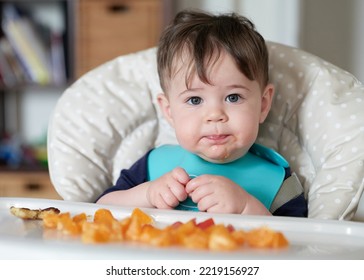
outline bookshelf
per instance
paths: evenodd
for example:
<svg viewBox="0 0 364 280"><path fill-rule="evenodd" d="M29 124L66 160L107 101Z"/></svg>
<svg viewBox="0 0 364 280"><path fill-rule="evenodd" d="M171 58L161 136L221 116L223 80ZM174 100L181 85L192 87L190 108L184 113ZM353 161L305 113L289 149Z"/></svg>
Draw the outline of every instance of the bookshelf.
<svg viewBox="0 0 364 280"><path fill-rule="evenodd" d="M74 1L66 0L40 0L30 1L18 0L6 1L0 0L1 33L0 36L0 70L2 87L8 89L34 84L42 86L47 85L62 85L72 78L74 68L71 62L73 48L70 44L72 40L72 30L73 26L70 26L70 19L74 13ZM6 61L8 62L7 69L2 69L1 66L6 66Z"/></svg>
<svg viewBox="0 0 364 280"><path fill-rule="evenodd" d="M20 100L26 96L29 100L34 92L48 94L48 90L61 94L69 85L86 72L109 60L121 55L155 46L162 30L171 16L172 5L170 0L10 0L6 1L0 0L0 113L0 196L17 196L59 198L53 189L47 170L46 156L42 151L43 147L36 147L36 154L40 155L35 162L33 158L23 163L14 150L23 145L21 137L17 138L21 133L25 112L20 104ZM3 64L6 59L9 65ZM12 56L12 64L8 62Z"/></svg>
<svg viewBox="0 0 364 280"><path fill-rule="evenodd" d="M24 142L21 131L22 127L21 119L27 116L22 116L23 110L21 102L25 92L31 89L38 91L53 91L57 88L60 93L68 84L74 80L74 66L72 62L74 49L71 45L73 33L70 19L74 14L74 1L64 0L38 0L32 1L20 0L0 1L0 19L1 23L0 34L0 132L1 139L0 152L0 168L9 165L13 168L17 166L21 168L25 165L32 166L36 169L42 169L42 164L38 162L37 154L41 154L37 150L33 151L34 159L29 159L30 146L26 151L23 150ZM21 155L28 152L26 159Z"/></svg>
<svg viewBox="0 0 364 280"><path fill-rule="evenodd" d="M45 94L61 93L75 79L74 72L74 48L73 44L74 29L75 1L67 0L12 0L6 1L0 0L0 19L1 23L0 34L0 134L1 138L0 153L0 196L16 196L61 199L55 191L48 175L46 159L46 138L43 143L39 143L35 146L24 142L21 136L23 125L21 120L29 116L23 116L24 112L22 101L30 91Z"/></svg>

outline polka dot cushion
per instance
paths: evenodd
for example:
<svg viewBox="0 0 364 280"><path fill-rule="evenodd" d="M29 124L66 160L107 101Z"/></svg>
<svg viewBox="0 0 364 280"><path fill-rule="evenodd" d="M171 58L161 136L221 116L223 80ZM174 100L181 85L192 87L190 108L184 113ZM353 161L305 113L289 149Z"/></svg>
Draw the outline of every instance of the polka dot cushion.
<svg viewBox="0 0 364 280"><path fill-rule="evenodd" d="M277 90L270 114L260 130L259 142L275 149L285 156L303 184L309 204L309 216L316 218L339 219L352 219L363 191L364 165L364 113L363 109L364 101L364 86L350 74L319 58L301 50L269 42L270 60L270 77Z"/></svg>
<svg viewBox="0 0 364 280"><path fill-rule="evenodd" d="M86 201L94 201L104 189L112 185L118 177L121 169L129 166L156 144L160 124L158 120L153 100L152 90L156 95L159 86L157 74L155 70L155 50L151 49L140 53L117 58L91 71L74 83L71 87L67 89L58 101L49 125L48 136L48 160L51 179L56 189L65 200Z"/></svg>
<svg viewBox="0 0 364 280"><path fill-rule="evenodd" d="M364 113L362 109L364 102L364 88L352 75L304 51L275 43L267 42L270 53L270 73L271 81L275 86L276 92L271 112L261 128L257 142L275 149L285 156L303 184L309 204L309 217L327 219L352 219L356 211L364 186L363 180L364 176ZM58 102L49 125L48 144L49 169L52 182L60 195L66 200L91 202L95 200L101 192L115 183L122 168L128 167L152 147L168 143L176 143L174 132L162 117L156 102L156 95L161 92L156 69L155 47L144 51L119 57L102 65L86 74L66 90Z"/></svg>

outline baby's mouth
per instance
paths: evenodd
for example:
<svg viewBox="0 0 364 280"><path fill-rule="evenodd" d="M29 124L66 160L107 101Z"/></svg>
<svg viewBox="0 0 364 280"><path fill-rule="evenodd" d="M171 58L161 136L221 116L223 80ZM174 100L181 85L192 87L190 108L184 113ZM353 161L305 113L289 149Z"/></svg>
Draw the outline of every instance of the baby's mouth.
<svg viewBox="0 0 364 280"><path fill-rule="evenodd" d="M208 135L204 137L210 142L216 145L217 144L224 144L227 140L229 136L230 135L224 134L216 134L212 135Z"/></svg>

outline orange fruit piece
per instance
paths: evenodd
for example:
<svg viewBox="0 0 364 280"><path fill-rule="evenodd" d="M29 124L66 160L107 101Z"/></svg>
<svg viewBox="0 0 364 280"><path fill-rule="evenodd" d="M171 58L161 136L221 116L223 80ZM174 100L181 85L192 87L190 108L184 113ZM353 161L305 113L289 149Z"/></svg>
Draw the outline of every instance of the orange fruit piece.
<svg viewBox="0 0 364 280"><path fill-rule="evenodd" d="M250 231L247 235L247 241L249 245L253 247L264 248L282 248L288 246L289 244L288 240L285 237L281 232L277 232L267 227L264 227L256 229Z"/></svg>
<svg viewBox="0 0 364 280"><path fill-rule="evenodd" d="M185 223L183 223L179 225L175 228L171 228L171 231L174 237L175 241L176 244L183 245L185 244L185 240L184 242L185 237L193 233L196 229L196 223L195 219L193 219Z"/></svg>
<svg viewBox="0 0 364 280"><path fill-rule="evenodd" d="M289 243L285 236L280 232L276 232L273 239L272 243L272 247L275 248L283 248L288 246L289 244Z"/></svg>
<svg viewBox="0 0 364 280"><path fill-rule="evenodd" d="M67 225L68 223L72 221L71 218L71 217L69 212L64 212L66 213L60 213L58 216L57 229L62 231Z"/></svg>
<svg viewBox="0 0 364 280"><path fill-rule="evenodd" d="M82 242L87 243L105 243L109 241L110 239L110 229L104 224L98 224L89 222L85 222L82 227L82 231L81 238Z"/></svg>
<svg viewBox="0 0 364 280"><path fill-rule="evenodd" d="M239 246L241 246L245 243L246 239L246 235L247 233L243 230L235 230L231 232L231 236L232 236Z"/></svg>
<svg viewBox="0 0 364 280"><path fill-rule="evenodd" d="M71 219L76 223L82 223L86 221L87 221L87 217L85 213L81 213L76 215Z"/></svg>
<svg viewBox="0 0 364 280"><path fill-rule="evenodd" d="M142 227L142 231L140 235L139 241L146 243L150 245L161 247L164 247L172 245L172 238L170 233L168 230L155 228L155 227L149 224L147 224Z"/></svg>
<svg viewBox="0 0 364 280"><path fill-rule="evenodd" d="M254 229L250 230L247 234L247 243L252 247L257 247L259 248L268 247L272 241L272 238L273 236L270 230L266 228L262 229Z"/></svg>
<svg viewBox="0 0 364 280"><path fill-rule="evenodd" d="M94 216L94 223L98 223L107 224L105 225L111 226L112 222L116 220L113 216L110 210L102 208L101 208L97 210L96 209Z"/></svg>
<svg viewBox="0 0 364 280"><path fill-rule="evenodd" d="M209 249L219 251L232 250L237 249L238 245L237 241L236 241L230 233L229 229L223 225L217 225L212 228L209 239L208 245Z"/></svg>
<svg viewBox="0 0 364 280"><path fill-rule="evenodd" d="M144 225L148 225L153 223L153 218L138 208L135 208L132 213L130 218L130 222L127 229L125 233L126 239L134 241L138 240L142 232L142 228Z"/></svg>
<svg viewBox="0 0 364 280"><path fill-rule="evenodd" d="M81 213L77 215L75 215L72 219L73 223L77 226L79 234L82 230L82 227L83 223L87 222L87 217L85 213Z"/></svg>
<svg viewBox="0 0 364 280"><path fill-rule="evenodd" d="M80 213L72 218L69 212L61 213L48 213L44 215L43 222L44 228L59 230L62 234L73 235L81 235L81 240L85 243L102 243L114 241L123 241L127 240L143 242L154 246L163 247L176 245L191 249L207 249L217 251L235 250L246 243L249 246L255 248L283 248L290 245L284 234L266 227L256 228L249 231L237 230L231 225L215 224L213 218L197 223L195 218L184 223L180 222L176 222L161 229L153 226L153 218L149 215L138 208L134 208L131 215L119 221L115 219L110 210L102 208L95 211L93 222L89 222L85 213Z"/></svg>
<svg viewBox="0 0 364 280"><path fill-rule="evenodd" d="M208 249L209 235L204 231L199 228L196 228L195 230L187 235L183 236L180 237L180 242L181 240L183 246L190 249L202 249L200 250Z"/></svg>
<svg viewBox="0 0 364 280"><path fill-rule="evenodd" d="M81 230L79 226L73 221L69 212L65 212L67 213L63 213L59 214L58 219L57 226L57 230L61 231L64 234L72 235L76 235L80 233Z"/></svg>
<svg viewBox="0 0 364 280"><path fill-rule="evenodd" d="M43 226L46 228L52 229L56 229L57 227L58 222L59 218L59 214L53 213L45 213L43 220Z"/></svg>
<svg viewBox="0 0 364 280"><path fill-rule="evenodd" d="M153 218L149 215L144 212L140 209L139 208L135 208L132 213L131 216L132 221L134 219L138 221L138 222L141 226L147 224L152 224L153 222Z"/></svg>

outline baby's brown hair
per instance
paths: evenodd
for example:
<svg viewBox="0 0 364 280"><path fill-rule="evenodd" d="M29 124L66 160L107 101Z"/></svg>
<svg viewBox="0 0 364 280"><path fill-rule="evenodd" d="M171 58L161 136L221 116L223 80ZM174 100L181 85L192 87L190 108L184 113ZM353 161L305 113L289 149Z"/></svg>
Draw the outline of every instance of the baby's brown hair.
<svg viewBox="0 0 364 280"><path fill-rule="evenodd" d="M268 82L268 53L264 38L257 32L253 23L245 17L239 15L234 13L228 14L214 15L204 12L186 10L178 13L170 25L164 31L160 39L157 55L158 72L162 89L166 92L167 82L175 74L178 69L174 69L177 58L181 58L186 52L190 60L188 63L188 74L186 77L186 86L188 87L189 81L192 75L196 73L202 82L209 83L206 72L206 68L218 59L221 51L225 51L233 57L239 70L250 80L256 80L262 88L266 86Z"/></svg>

